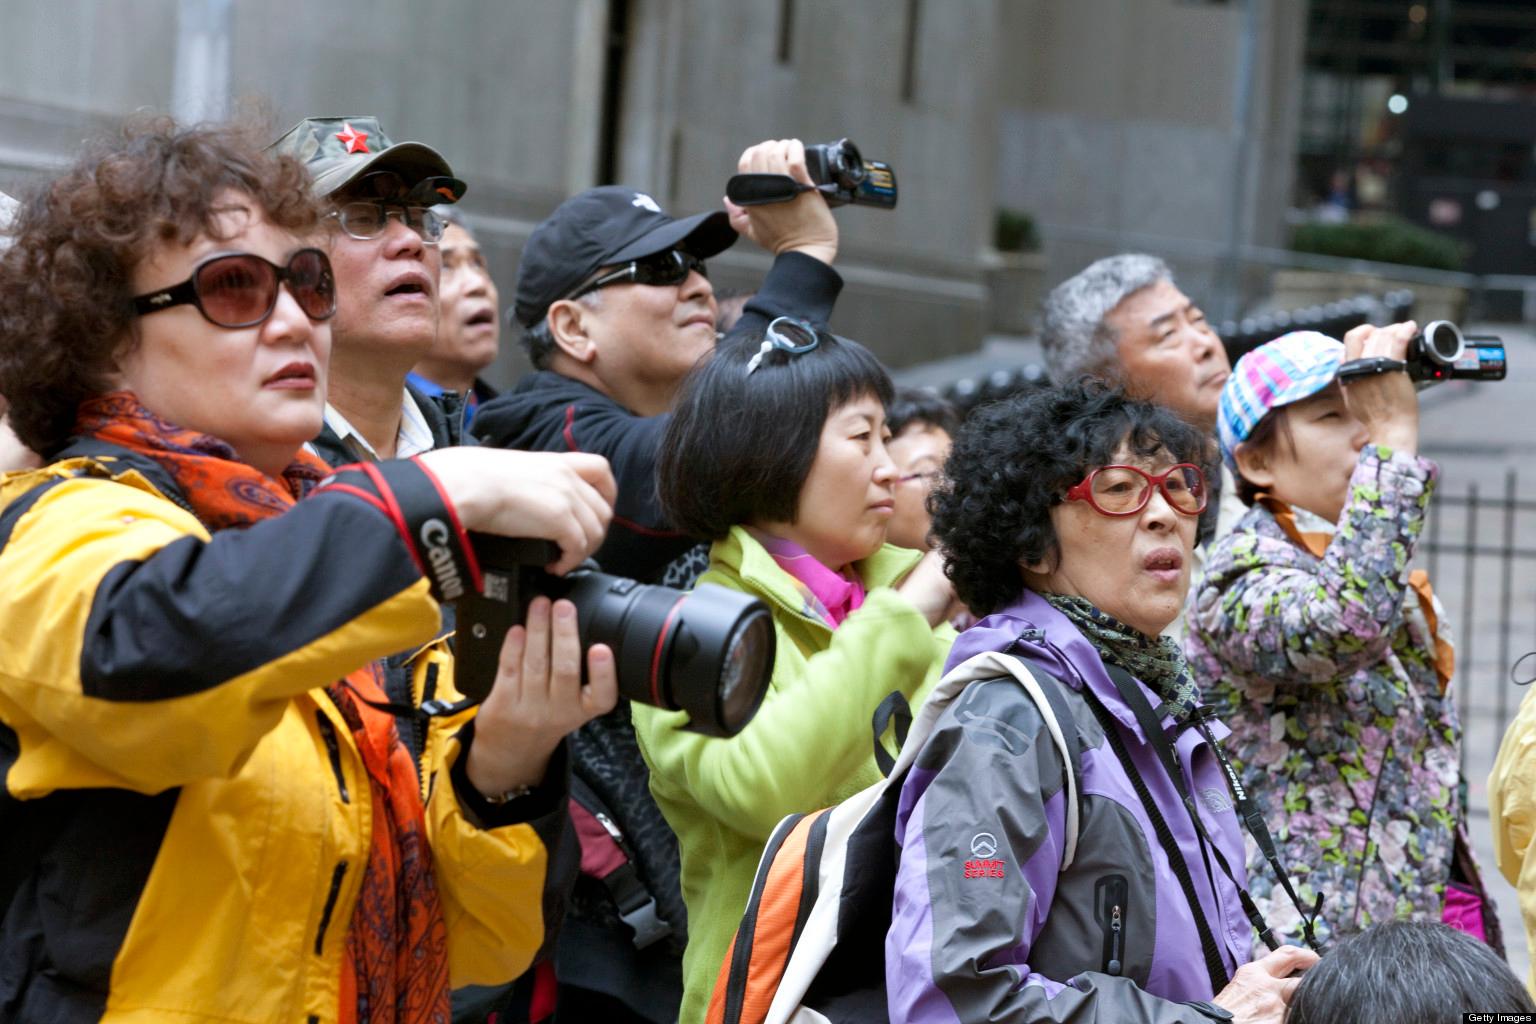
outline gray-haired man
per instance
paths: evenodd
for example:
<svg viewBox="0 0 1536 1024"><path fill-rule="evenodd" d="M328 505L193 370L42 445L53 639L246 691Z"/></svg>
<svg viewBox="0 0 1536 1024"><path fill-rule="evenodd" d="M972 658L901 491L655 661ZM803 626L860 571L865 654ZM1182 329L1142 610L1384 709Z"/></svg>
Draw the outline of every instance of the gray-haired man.
<svg viewBox="0 0 1536 1024"><path fill-rule="evenodd" d="M1088 375L1114 383L1137 397L1164 405L1214 436L1219 398L1231 368L1224 346L1197 305L1175 285L1170 268L1159 258L1141 254L1122 254L1099 260L1055 288L1046 298L1042 313L1041 343L1051 378L1060 382ZM1201 531L1206 543L1230 530L1247 510L1237 497L1235 483L1218 460L1219 471L1210 482L1217 488L1214 528ZM1183 638L1183 615L1165 630L1166 635ZM1195 581L1203 568L1203 546L1195 552Z"/></svg>

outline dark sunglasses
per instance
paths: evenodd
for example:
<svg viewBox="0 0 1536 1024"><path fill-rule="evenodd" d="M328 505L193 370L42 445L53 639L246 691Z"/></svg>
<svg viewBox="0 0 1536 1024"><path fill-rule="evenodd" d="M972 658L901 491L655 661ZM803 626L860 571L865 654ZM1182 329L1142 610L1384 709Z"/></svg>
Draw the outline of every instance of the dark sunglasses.
<svg viewBox="0 0 1536 1024"><path fill-rule="evenodd" d="M182 304L194 304L207 321L223 328L248 328L267 320L276 306L279 285L286 283L298 306L313 321L327 320L336 312L336 291L330 260L321 249L303 248L291 255L286 266L279 266L258 255L247 253L215 255L198 264L187 281L133 298L133 309L141 316Z"/></svg>
<svg viewBox="0 0 1536 1024"><path fill-rule="evenodd" d="M620 283L633 283L657 286L675 286L684 282L692 272L696 271L707 278L708 274L704 262L694 255L674 248L635 260L578 288L565 298L573 300L607 286Z"/></svg>
<svg viewBox="0 0 1536 1024"><path fill-rule="evenodd" d="M1094 470L1065 494L1066 501L1084 500L1099 514L1111 517L1131 516L1140 513L1149 502L1154 488L1159 489L1171 507L1181 514L1193 516L1203 512L1209 499L1204 472L1194 464L1180 463L1156 477L1133 465L1107 465Z"/></svg>

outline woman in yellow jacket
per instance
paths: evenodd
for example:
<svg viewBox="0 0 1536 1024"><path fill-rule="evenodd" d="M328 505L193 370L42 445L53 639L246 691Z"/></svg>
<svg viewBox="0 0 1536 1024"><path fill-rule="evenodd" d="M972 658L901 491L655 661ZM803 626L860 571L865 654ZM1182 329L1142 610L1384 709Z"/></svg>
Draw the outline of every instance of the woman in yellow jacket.
<svg viewBox="0 0 1536 1024"><path fill-rule="evenodd" d="M1489 813L1492 825L1495 862L1504 878L1516 888L1529 948L1536 949L1536 689L1532 689L1522 700L1517 715L1504 734L1488 783ZM1536 997L1536 962L1532 962L1526 982L1528 990Z"/></svg>
<svg viewBox="0 0 1536 1024"><path fill-rule="evenodd" d="M613 484L601 459L461 449L330 472L299 448L320 429L336 291L303 168L262 154L230 130L181 131L162 121L138 127L92 153L21 207L13 245L0 259L0 382L17 435L48 464L0 477L0 971L0 1021L446 1022L451 986L508 982L526 967L545 935L541 896L564 810L563 733L615 701L612 653L593 647L584 688L572 606L539 603L509 636L493 691L481 708L434 719L420 765L399 741L390 712L370 662L435 639L440 605L476 580L466 529L556 540L568 569L602 538ZM452 705L451 661L438 647L417 659L424 695Z"/></svg>

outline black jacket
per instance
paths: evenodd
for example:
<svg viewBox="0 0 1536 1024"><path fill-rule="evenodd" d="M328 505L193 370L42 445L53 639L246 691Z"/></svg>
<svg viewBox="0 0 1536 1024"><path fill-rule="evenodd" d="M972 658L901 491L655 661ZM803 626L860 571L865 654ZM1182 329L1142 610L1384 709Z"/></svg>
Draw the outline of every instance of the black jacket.
<svg viewBox="0 0 1536 1024"><path fill-rule="evenodd" d="M657 500L655 475L658 450L669 416L638 417L601 392L575 380L549 371L538 371L522 379L514 389L479 407L472 428L482 443L496 447L555 452L582 451L603 455L610 463L619 491L610 532L595 557L605 571L657 583L668 565L699 542L670 529ZM792 252L779 255L731 335L760 330L775 317L788 315L825 325L843 283L836 270L812 257Z"/></svg>
<svg viewBox="0 0 1536 1024"><path fill-rule="evenodd" d="M434 449L462 445L473 445L478 442L464 429L465 402L462 395L448 391L435 396L429 396L408 383L403 388L412 397L432 433ZM359 461L358 455L347 448L327 423L322 425L321 433L311 441L317 455L334 468Z"/></svg>

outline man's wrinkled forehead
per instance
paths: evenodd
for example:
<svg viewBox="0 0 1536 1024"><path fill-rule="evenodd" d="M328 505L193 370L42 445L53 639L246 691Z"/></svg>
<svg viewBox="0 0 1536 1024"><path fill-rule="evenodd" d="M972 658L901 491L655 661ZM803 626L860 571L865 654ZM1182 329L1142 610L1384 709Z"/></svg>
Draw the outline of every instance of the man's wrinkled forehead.
<svg viewBox="0 0 1536 1024"><path fill-rule="evenodd" d="M1141 290L1126 299L1128 303L1140 299L1136 320L1155 331L1175 322L1181 315L1195 308L1195 303L1170 281L1162 280Z"/></svg>

